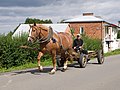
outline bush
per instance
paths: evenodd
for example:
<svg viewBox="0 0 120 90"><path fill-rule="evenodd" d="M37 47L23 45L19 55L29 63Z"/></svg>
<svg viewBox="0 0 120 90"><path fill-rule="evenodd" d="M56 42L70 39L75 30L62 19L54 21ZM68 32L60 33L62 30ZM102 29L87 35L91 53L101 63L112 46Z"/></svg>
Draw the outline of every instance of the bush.
<svg viewBox="0 0 120 90"><path fill-rule="evenodd" d="M88 50L96 50L94 51L102 49L102 41L99 39L94 39L89 37L85 35L83 35L82 38L84 42L84 48Z"/></svg>
<svg viewBox="0 0 120 90"><path fill-rule="evenodd" d="M21 49L20 46L23 45L27 45L27 38L24 34L21 38L16 38L12 39L10 34L6 35L8 36L2 35L0 35L0 68L7 68L7 69L13 66L19 66L25 64L29 62L35 62L37 57L37 51L29 50Z"/></svg>

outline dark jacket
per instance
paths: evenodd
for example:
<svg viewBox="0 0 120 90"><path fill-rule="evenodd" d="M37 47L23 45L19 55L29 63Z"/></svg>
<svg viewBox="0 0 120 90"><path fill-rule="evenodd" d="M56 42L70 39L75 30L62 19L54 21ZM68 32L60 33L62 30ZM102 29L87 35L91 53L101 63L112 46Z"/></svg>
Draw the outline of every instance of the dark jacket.
<svg viewBox="0 0 120 90"><path fill-rule="evenodd" d="M81 39L75 39L73 42L73 47L82 46L83 44L83 40Z"/></svg>

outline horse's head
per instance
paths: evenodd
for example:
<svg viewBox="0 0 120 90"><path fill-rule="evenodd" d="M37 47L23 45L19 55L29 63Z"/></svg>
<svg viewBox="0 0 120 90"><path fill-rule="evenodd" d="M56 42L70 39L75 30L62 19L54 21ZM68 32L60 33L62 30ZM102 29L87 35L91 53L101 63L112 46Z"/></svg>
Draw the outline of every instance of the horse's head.
<svg viewBox="0 0 120 90"><path fill-rule="evenodd" d="M38 25L34 24L34 25L31 26L30 24L30 28L29 33L28 41L33 42L35 42L37 39L39 42L45 40L47 37L49 33L50 29L50 28L47 27L42 25Z"/></svg>

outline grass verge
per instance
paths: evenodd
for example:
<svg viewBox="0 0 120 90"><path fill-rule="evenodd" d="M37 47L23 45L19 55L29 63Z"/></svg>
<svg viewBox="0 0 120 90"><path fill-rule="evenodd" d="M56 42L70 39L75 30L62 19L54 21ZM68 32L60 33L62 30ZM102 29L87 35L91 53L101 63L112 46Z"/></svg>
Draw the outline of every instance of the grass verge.
<svg viewBox="0 0 120 90"><path fill-rule="evenodd" d="M37 62L33 63L30 62L30 63L19 66L15 67L8 68L10 69L2 68L0 69L0 73L9 72L17 70L22 70L30 68L34 68L37 67ZM41 62L41 65L44 66L48 66L52 65L52 60L48 59L50 60L46 60L43 62Z"/></svg>
<svg viewBox="0 0 120 90"><path fill-rule="evenodd" d="M120 49L117 49L115 50L104 54L105 57L109 56L116 55L120 54Z"/></svg>

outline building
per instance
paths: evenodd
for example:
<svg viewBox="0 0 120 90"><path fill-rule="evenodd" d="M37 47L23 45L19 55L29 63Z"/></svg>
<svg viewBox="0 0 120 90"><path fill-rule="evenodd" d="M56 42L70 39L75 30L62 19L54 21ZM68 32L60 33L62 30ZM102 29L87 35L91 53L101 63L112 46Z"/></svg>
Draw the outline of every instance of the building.
<svg viewBox="0 0 120 90"><path fill-rule="evenodd" d="M82 34L86 34L88 36L92 38L96 38L101 39L102 43L103 43L104 51L105 52L106 52L117 49L118 47L117 34L118 30L120 27L117 25L110 23L107 21L103 19L99 16L94 16L94 14L92 13L83 13L83 15L75 18L65 20L64 22L67 23L69 23L71 28L74 30L74 34L78 34L78 33Z"/></svg>
<svg viewBox="0 0 120 90"><path fill-rule="evenodd" d="M65 23L66 24L41 24L47 26L47 27L51 26L54 32L65 32L70 33L70 29L69 24ZM23 34L25 33L28 34L30 29L30 25L28 24L20 24L12 36L13 37L19 37ZM37 25L39 25L38 23Z"/></svg>

